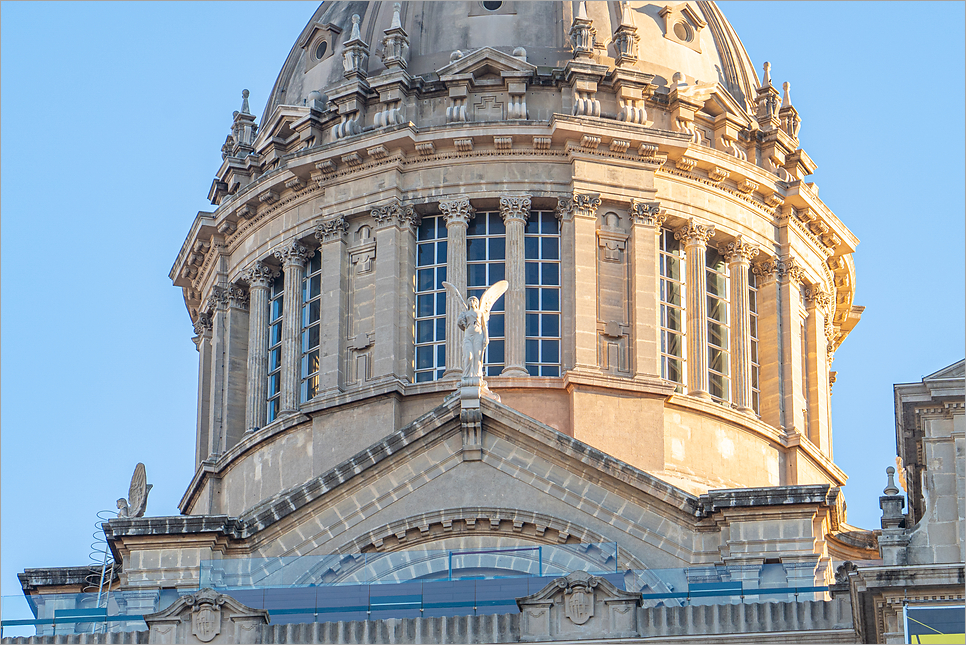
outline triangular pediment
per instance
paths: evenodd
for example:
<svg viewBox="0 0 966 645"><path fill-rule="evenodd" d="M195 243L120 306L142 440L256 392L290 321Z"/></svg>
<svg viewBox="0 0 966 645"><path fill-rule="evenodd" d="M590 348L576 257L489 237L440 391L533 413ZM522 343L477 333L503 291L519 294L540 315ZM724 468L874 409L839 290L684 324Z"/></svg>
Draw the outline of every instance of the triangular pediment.
<svg viewBox="0 0 966 645"><path fill-rule="evenodd" d="M966 378L966 358L943 368L923 378L923 381L933 381L951 379L962 379Z"/></svg>
<svg viewBox="0 0 966 645"><path fill-rule="evenodd" d="M438 76L445 82L449 77L468 76L474 79L481 79L488 75L497 76L507 75L516 77L535 73L537 67L521 59L489 47L484 47L463 56L438 70Z"/></svg>

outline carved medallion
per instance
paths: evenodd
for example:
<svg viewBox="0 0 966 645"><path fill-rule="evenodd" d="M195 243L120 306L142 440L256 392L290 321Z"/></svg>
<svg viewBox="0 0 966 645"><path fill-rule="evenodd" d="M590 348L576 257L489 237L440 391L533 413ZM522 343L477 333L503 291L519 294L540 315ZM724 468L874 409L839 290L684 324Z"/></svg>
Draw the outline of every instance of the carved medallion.
<svg viewBox="0 0 966 645"><path fill-rule="evenodd" d="M192 632L197 638L203 642L208 642L212 640L220 633L221 619L221 609L209 603L201 603L192 616Z"/></svg>
<svg viewBox="0 0 966 645"><path fill-rule="evenodd" d="M586 587L580 586L575 586L566 592L565 608L566 606L566 615L574 624L581 625L587 622L594 614L594 592Z"/></svg>

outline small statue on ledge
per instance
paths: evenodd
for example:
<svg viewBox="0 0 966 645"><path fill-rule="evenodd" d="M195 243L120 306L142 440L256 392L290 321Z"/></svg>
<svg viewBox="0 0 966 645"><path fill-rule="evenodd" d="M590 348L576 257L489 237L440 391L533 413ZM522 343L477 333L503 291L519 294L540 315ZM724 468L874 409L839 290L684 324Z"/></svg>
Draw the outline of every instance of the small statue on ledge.
<svg viewBox="0 0 966 645"><path fill-rule="evenodd" d="M501 280L488 288L479 299L474 296L465 301L458 289L450 283L442 282L447 292L461 303L464 309L457 318L457 325L464 332L462 345L463 351L463 375L461 381L461 387L479 386L484 391L486 386L483 376L483 361L486 348L489 342L488 329L489 314L494 304L508 289L508 281Z"/></svg>
<svg viewBox="0 0 966 645"><path fill-rule="evenodd" d="M153 485L147 484L145 467L143 463L138 463L133 474L129 490L129 494L127 499L122 498L117 500L117 508L119 509L117 517L142 517L145 513L148 495Z"/></svg>

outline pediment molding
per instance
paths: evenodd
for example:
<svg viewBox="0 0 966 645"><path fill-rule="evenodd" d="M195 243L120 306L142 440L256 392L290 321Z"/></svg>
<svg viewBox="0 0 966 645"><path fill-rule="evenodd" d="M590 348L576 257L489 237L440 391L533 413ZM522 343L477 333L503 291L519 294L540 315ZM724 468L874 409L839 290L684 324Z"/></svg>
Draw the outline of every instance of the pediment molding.
<svg viewBox="0 0 966 645"><path fill-rule="evenodd" d="M470 79L477 79L489 74L497 74L503 77L512 77L529 76L535 73L537 67L521 59L489 47L484 47L461 57L438 70L438 76L443 83L461 76Z"/></svg>

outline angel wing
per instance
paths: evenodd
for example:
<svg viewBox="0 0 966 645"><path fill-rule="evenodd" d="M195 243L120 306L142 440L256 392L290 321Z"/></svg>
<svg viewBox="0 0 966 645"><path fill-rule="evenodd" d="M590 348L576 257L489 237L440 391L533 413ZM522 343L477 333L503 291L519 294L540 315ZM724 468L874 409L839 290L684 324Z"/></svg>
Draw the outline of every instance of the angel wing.
<svg viewBox="0 0 966 645"><path fill-rule="evenodd" d="M145 467L143 463L138 463L133 474L129 490L128 500L129 504L129 516L134 517L138 517L142 516L146 507L147 497L152 485L147 484Z"/></svg>
<svg viewBox="0 0 966 645"><path fill-rule="evenodd" d="M442 283L448 294L450 294L457 299L457 300L462 306L462 310L468 309L468 305L460 292L454 285L448 282L444 281Z"/></svg>
<svg viewBox="0 0 966 645"><path fill-rule="evenodd" d="M507 291L509 285L506 280L500 280L488 288L482 295L480 299L480 308L486 318L490 311L495 302Z"/></svg>

